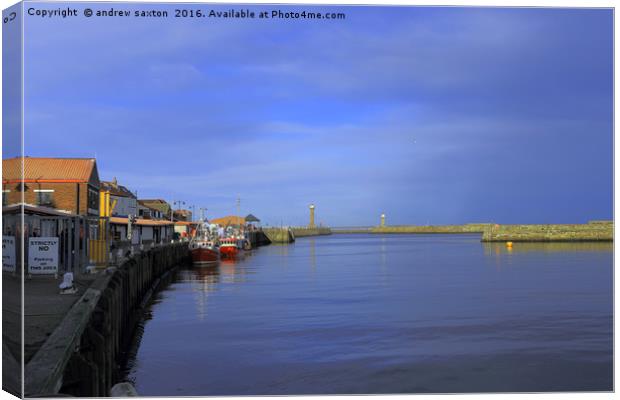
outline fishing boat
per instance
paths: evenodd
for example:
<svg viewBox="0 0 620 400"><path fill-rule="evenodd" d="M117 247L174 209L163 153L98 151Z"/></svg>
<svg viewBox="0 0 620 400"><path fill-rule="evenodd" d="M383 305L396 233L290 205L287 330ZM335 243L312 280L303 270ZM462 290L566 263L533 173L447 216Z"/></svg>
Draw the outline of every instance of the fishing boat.
<svg viewBox="0 0 620 400"><path fill-rule="evenodd" d="M220 240L220 253L222 258L233 259L237 257L239 253L239 249L237 245L237 239L233 237L225 237Z"/></svg>
<svg viewBox="0 0 620 400"><path fill-rule="evenodd" d="M198 224L195 236L190 240L189 249L193 264L198 266L213 265L217 263L220 259L220 247L217 239L217 235L213 235L203 219L201 219Z"/></svg>

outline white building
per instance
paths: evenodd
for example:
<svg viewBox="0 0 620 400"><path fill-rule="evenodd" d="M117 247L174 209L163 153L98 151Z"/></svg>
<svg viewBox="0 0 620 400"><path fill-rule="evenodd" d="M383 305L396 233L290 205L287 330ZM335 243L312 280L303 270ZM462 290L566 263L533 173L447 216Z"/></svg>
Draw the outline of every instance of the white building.
<svg viewBox="0 0 620 400"><path fill-rule="evenodd" d="M110 217L110 227L112 238L116 248L127 248L137 246L143 248L147 248L170 243L174 237L174 223L164 220L154 220L137 218L133 220L130 229L130 219L122 217Z"/></svg>
<svg viewBox="0 0 620 400"><path fill-rule="evenodd" d="M100 182L100 192L110 192L110 202L115 205L111 213L113 217L119 217L138 216L138 204L136 195L124 186L118 184L115 177L111 182L103 181Z"/></svg>

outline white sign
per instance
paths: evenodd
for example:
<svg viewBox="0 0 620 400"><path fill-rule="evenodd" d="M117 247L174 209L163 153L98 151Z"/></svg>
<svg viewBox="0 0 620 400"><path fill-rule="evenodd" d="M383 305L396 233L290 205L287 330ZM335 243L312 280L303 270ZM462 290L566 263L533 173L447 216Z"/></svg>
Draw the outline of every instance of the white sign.
<svg viewBox="0 0 620 400"><path fill-rule="evenodd" d="M3 271L11 272L15 272L16 268L15 255L15 236L2 236L2 261L3 265L2 267Z"/></svg>
<svg viewBox="0 0 620 400"><path fill-rule="evenodd" d="M29 240L28 265L28 270L29 274L57 274L58 270L58 257L59 259L58 241L58 237L31 237Z"/></svg>

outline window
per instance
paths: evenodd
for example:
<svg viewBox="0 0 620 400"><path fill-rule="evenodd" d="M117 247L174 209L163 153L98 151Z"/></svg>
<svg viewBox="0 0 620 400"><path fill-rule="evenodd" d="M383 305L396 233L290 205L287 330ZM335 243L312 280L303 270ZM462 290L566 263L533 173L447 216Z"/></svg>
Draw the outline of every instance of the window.
<svg viewBox="0 0 620 400"><path fill-rule="evenodd" d="M53 196L54 190L49 190L45 189L39 190L35 189L34 191L36 196L37 204L37 205L41 206L50 207L54 207Z"/></svg>
<svg viewBox="0 0 620 400"><path fill-rule="evenodd" d="M10 190L3 190L2 193L2 204L3 206L7 206L8 204L8 196L10 192Z"/></svg>
<svg viewBox="0 0 620 400"><path fill-rule="evenodd" d="M88 191L87 206L89 210L94 210L99 211L99 192L96 190L90 187L88 187Z"/></svg>

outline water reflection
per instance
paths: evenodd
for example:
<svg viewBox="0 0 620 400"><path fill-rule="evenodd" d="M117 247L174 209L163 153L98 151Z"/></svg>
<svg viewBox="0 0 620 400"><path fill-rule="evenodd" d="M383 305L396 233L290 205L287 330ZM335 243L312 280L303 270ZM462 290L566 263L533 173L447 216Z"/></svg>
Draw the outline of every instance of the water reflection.
<svg viewBox="0 0 620 400"><path fill-rule="evenodd" d="M309 245L310 261L311 266L313 271L316 270L316 240L314 237L310 237L308 241Z"/></svg>
<svg viewBox="0 0 620 400"><path fill-rule="evenodd" d="M380 240L379 255L380 259L379 261L380 277L380 281L383 286L389 285L389 278L387 260L387 249L388 239L383 236Z"/></svg>
<svg viewBox="0 0 620 400"><path fill-rule="evenodd" d="M570 253L593 252L613 252L613 242L524 242L513 242L513 246L509 247L503 242L484 242L483 245L486 256L502 254L525 253L537 252L550 253Z"/></svg>
<svg viewBox="0 0 620 400"><path fill-rule="evenodd" d="M278 254L282 256L287 256L289 252L289 250L290 244L282 243L272 243L269 247L270 250L272 250Z"/></svg>
<svg viewBox="0 0 620 400"><path fill-rule="evenodd" d="M211 266L209 267L198 267L185 269L181 269L177 274L177 280L184 282L190 283L190 288L193 294L196 310L196 315L200 321L204 321L208 311L208 293L216 290L216 286L220 281L220 272L218 266Z"/></svg>
<svg viewBox="0 0 620 400"><path fill-rule="evenodd" d="M386 238L381 238L380 255L381 253L381 270L384 271L385 271L386 265L386 259L387 255L386 248Z"/></svg>
<svg viewBox="0 0 620 400"><path fill-rule="evenodd" d="M613 242L513 242L513 246L507 246L505 242L483 242L482 246L485 257L492 260L492 264L498 272L513 265L531 265L533 261L540 263L545 259L552 263L572 263L576 260L585 259L590 255L594 257L598 256L613 255Z"/></svg>

